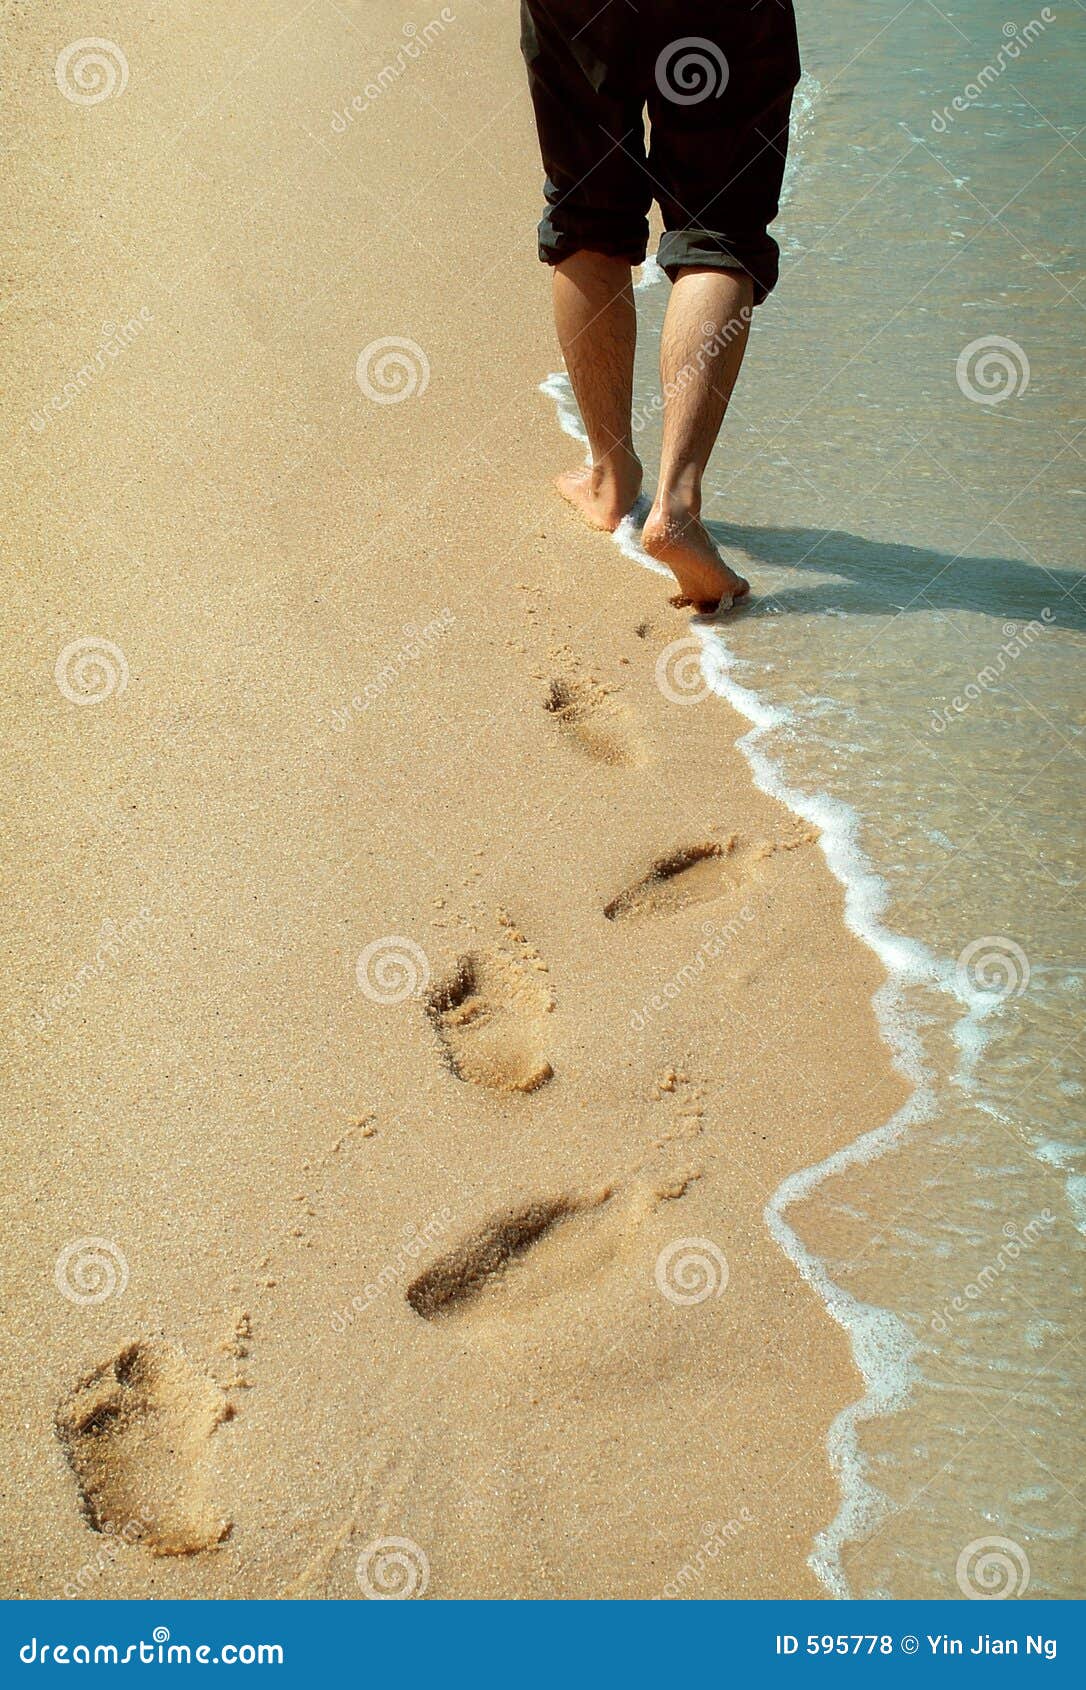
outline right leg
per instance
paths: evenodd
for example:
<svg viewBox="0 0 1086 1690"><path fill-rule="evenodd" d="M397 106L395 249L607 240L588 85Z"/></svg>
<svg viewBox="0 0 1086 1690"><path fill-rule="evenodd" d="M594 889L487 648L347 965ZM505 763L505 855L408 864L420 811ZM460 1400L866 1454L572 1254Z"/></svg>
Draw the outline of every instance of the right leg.
<svg viewBox="0 0 1086 1690"><path fill-rule="evenodd" d="M560 344L589 440L591 466L559 476L556 486L594 526L613 531L635 503L641 486L641 466L633 449L631 416L636 317L630 279L631 265L642 262L646 251L651 184L645 166L642 74L634 61L635 38L627 9L608 4L586 14L583 0L522 0L522 43L546 176L547 210L539 228L539 256L552 267L554 311Z"/></svg>
<svg viewBox="0 0 1086 1690"><path fill-rule="evenodd" d="M662 332L660 366L665 405L660 477L653 506L644 528L643 543L649 554L668 565L676 577L682 598L701 610L725 608L749 591L749 583L727 566L700 520L702 478L739 371L748 336L753 294L752 279L732 269L682 268L676 274Z"/></svg>
<svg viewBox="0 0 1086 1690"><path fill-rule="evenodd" d="M665 395L664 444L658 495L645 530L645 548L674 570L684 597L702 610L727 605L748 592L748 583L722 560L700 520L702 475L720 427L744 354L752 308L762 302L777 280L778 248L768 230L777 212L786 153L790 104L800 67L791 0L767 6L748 0L652 0L650 46L655 75L648 94L652 141L649 164L658 187L665 232L657 259L674 284L664 329L661 364Z"/></svg>
<svg viewBox="0 0 1086 1690"><path fill-rule="evenodd" d="M553 276L553 294L556 325L569 376L588 436L591 455L591 466L562 474L556 480L557 488L593 526L612 532L635 504L641 487L642 469L633 447L631 418L636 322L629 261L583 249L555 265Z"/></svg>

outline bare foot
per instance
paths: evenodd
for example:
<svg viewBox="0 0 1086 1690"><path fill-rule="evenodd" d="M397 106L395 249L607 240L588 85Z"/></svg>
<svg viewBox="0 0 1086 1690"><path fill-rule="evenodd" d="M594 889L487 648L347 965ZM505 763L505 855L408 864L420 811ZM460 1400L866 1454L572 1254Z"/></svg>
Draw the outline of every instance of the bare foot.
<svg viewBox="0 0 1086 1690"><path fill-rule="evenodd" d="M702 614L728 608L749 592L749 582L727 566L710 536L697 516L687 513L681 515L662 513L654 509L647 519L642 536L642 544L649 555L666 564L677 578L681 592L672 603L692 606Z"/></svg>
<svg viewBox="0 0 1086 1690"><path fill-rule="evenodd" d="M636 504L641 489L642 467L638 458L632 453L618 461L564 473L555 478L555 486L562 496L575 507L593 528L613 533Z"/></svg>

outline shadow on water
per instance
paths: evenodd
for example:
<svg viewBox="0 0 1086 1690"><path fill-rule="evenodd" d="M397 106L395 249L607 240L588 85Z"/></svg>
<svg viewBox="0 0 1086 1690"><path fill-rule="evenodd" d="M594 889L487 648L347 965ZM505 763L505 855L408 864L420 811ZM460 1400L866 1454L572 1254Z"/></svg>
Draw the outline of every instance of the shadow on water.
<svg viewBox="0 0 1086 1690"><path fill-rule="evenodd" d="M962 555L868 539L850 533L823 529L755 527L709 521L706 525L726 554L739 548L752 562L791 572L790 577L770 585L753 578L752 613L770 600L775 611L813 613L829 611L889 615L904 611L972 612L1019 622L1042 620L1049 626L1086 631L1086 577L1067 570L1048 570L1019 559ZM800 578L807 573L813 578L809 584Z"/></svg>

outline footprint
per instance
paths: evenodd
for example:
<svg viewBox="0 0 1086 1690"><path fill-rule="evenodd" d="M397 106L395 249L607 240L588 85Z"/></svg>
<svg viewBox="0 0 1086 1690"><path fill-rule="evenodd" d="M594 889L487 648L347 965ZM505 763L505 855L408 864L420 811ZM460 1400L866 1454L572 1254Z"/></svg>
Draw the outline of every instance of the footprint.
<svg viewBox="0 0 1086 1690"><path fill-rule="evenodd" d="M528 1314L540 1304L603 1272L634 1243L644 1222L660 1202L682 1197L700 1170L689 1170L653 1181L640 1178L624 1190L610 1184L592 1192L541 1199L491 1218L423 1271L407 1288L406 1299L416 1314L429 1321L507 1319Z"/></svg>
<svg viewBox="0 0 1086 1690"><path fill-rule="evenodd" d="M425 1320L447 1320L488 1307L491 1312L528 1308L601 1264L613 1253L613 1237L598 1232L599 1212L612 1201L613 1189L608 1187L588 1196L564 1196L540 1200L493 1217L417 1276L406 1291L407 1302Z"/></svg>
<svg viewBox="0 0 1086 1690"><path fill-rule="evenodd" d="M717 899L748 881L756 871L757 864L774 853L777 847L765 840L744 845L734 834L724 842L712 840L686 846L654 860L640 878L622 890L604 906L604 915L610 920L649 915L670 914L687 906Z"/></svg>
<svg viewBox="0 0 1086 1690"><path fill-rule="evenodd" d="M551 679L544 707L555 719L565 737L583 754L595 761L615 767L634 767L643 765L652 759L648 742L637 731L627 709L613 694L594 680L576 674Z"/></svg>
<svg viewBox="0 0 1086 1690"><path fill-rule="evenodd" d="M460 1079L498 1091L528 1093L550 1081L554 1071L545 1054L547 1016L554 1009L554 998L540 976L546 968L532 947L506 919L506 938L491 948L471 951L460 958L451 976L431 989L426 1000L427 1012L440 1037L449 1066Z"/></svg>
<svg viewBox="0 0 1086 1690"><path fill-rule="evenodd" d="M94 1531L121 1533L158 1555L188 1555L214 1546L228 1534L231 1524L216 1515L209 1505L202 1470L210 1436L231 1411L223 1393L208 1376L193 1367L179 1349L162 1340L137 1341L81 1379L58 1407L54 1424L78 1484L83 1513Z"/></svg>

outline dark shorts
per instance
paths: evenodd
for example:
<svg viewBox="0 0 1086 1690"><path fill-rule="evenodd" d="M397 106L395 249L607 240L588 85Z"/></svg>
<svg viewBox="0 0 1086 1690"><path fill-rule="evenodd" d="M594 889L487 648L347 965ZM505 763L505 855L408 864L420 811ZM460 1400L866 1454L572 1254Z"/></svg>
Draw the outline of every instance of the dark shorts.
<svg viewBox="0 0 1086 1690"><path fill-rule="evenodd" d="M649 204L658 200L665 230L657 259L671 278L685 265L746 271L753 278L755 304L763 300L778 278L778 246L766 230L777 213L787 145L790 100L800 72L792 0L521 0L522 43L546 176L547 210L539 226L539 257L552 265L584 248L642 263L647 250ZM651 142L646 152L644 115L647 108Z"/></svg>

